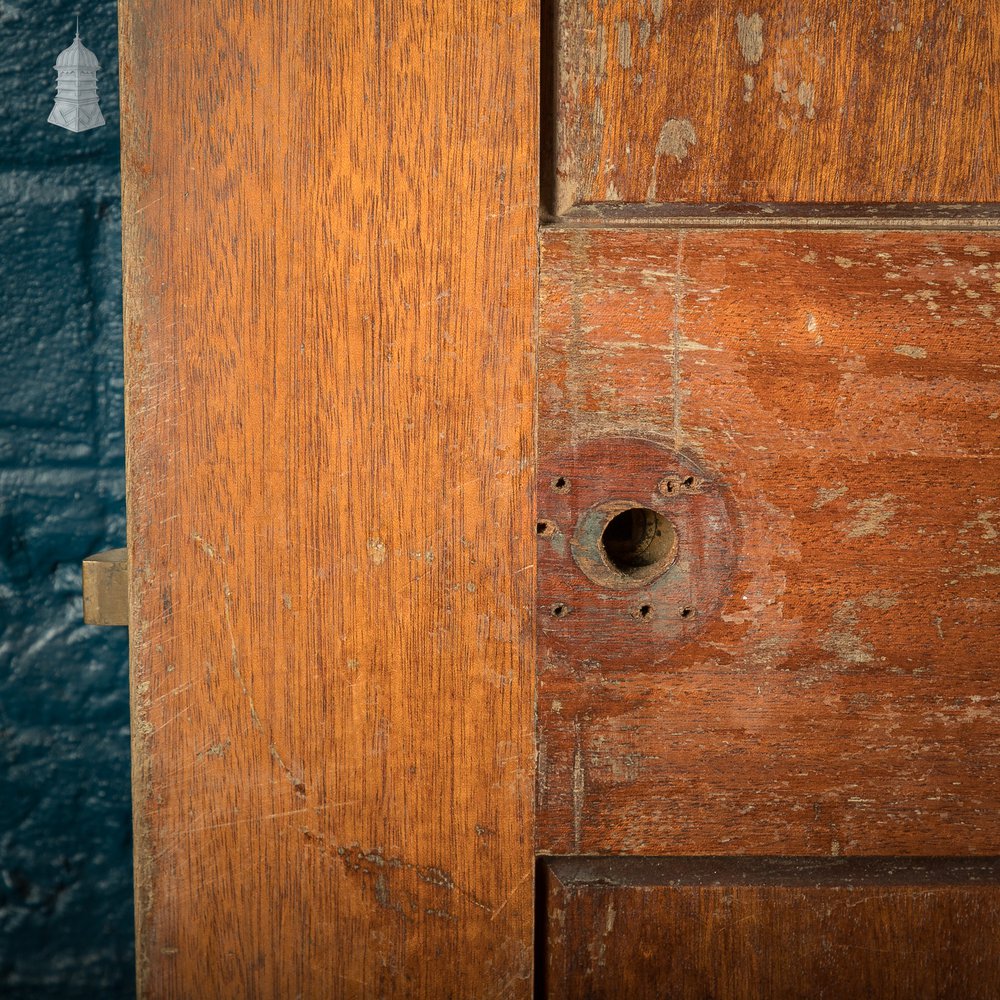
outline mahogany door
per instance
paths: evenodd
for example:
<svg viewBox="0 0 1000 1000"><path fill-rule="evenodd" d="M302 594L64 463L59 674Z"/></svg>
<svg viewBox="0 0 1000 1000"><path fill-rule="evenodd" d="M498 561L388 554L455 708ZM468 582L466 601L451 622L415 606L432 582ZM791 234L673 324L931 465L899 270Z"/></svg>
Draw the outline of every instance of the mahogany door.
<svg viewBox="0 0 1000 1000"><path fill-rule="evenodd" d="M1000 995L1000 695L996 670L1000 598L1000 241L998 237L1000 13L991 4L604 0L416 5L125 0L121 13L130 584L139 988L144 997L994 997Z"/></svg>

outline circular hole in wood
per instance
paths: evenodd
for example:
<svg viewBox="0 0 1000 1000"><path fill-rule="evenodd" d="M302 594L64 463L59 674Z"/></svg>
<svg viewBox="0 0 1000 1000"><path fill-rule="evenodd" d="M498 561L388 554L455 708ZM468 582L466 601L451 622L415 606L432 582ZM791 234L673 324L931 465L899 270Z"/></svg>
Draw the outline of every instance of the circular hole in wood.
<svg viewBox="0 0 1000 1000"><path fill-rule="evenodd" d="M612 568L623 575L635 579L648 580L665 570L673 560L676 550L676 532L671 522L663 515L649 508L636 506L621 511L610 518L601 534L600 543L604 556Z"/></svg>
<svg viewBox="0 0 1000 1000"><path fill-rule="evenodd" d="M569 610L568 606L562 603L558 603L552 607L551 613L553 617L562 618L569 614Z"/></svg>
<svg viewBox="0 0 1000 1000"><path fill-rule="evenodd" d="M539 520L536 525L536 532L539 536L546 537L552 534L554 530L554 527L551 522L544 520Z"/></svg>
<svg viewBox="0 0 1000 1000"><path fill-rule="evenodd" d="M559 476L552 480L552 489L557 492L563 493L568 491L570 486L569 481L565 476Z"/></svg>
<svg viewBox="0 0 1000 1000"><path fill-rule="evenodd" d="M596 505L581 515L571 542L573 559L584 574L597 584L615 589L634 589L647 585L665 573L677 558L679 538L675 524L659 511L637 503L620 500L610 500ZM634 606L632 614L638 614Z"/></svg>

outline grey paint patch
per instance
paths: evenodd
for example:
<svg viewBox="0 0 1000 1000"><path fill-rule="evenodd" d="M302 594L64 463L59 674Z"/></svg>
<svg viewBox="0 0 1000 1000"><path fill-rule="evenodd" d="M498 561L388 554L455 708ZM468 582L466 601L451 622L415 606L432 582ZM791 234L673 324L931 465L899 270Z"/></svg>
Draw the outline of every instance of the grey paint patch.
<svg viewBox="0 0 1000 1000"><path fill-rule="evenodd" d="M595 72L595 84L599 84L603 82L606 76L606 67L608 52L608 45L603 24L598 24L596 31L596 36L595 55L596 59Z"/></svg>
<svg viewBox="0 0 1000 1000"><path fill-rule="evenodd" d="M688 147L697 143L695 131L689 119L668 119L663 126L658 139L646 199L648 203L655 200L657 188L657 176L661 157L668 155L673 156L679 163L688 156Z"/></svg>
<svg viewBox="0 0 1000 1000"><path fill-rule="evenodd" d="M737 39L742 55L748 64L755 65L759 62L763 54L763 20L761 15L756 12L748 16L741 13L737 14L735 19Z"/></svg>
<svg viewBox="0 0 1000 1000"><path fill-rule="evenodd" d="M788 83L785 79L780 69L774 72L773 79L773 90L781 99L786 104L790 102L791 98L788 89Z"/></svg>
<svg viewBox="0 0 1000 1000"><path fill-rule="evenodd" d="M617 50L619 65L624 69L629 69L632 65L631 46L632 42L631 35L631 28L629 23L623 21L618 24L617 41Z"/></svg>
<svg viewBox="0 0 1000 1000"><path fill-rule="evenodd" d="M679 162L687 158L689 145L693 145L697 143L696 134L689 119L670 119L663 125L658 141L656 151L657 158L663 155L671 155Z"/></svg>
<svg viewBox="0 0 1000 1000"><path fill-rule="evenodd" d="M839 485L839 486L827 488L818 488L816 499L812 505L812 510L817 510L844 495L847 491L847 485Z"/></svg>
<svg viewBox="0 0 1000 1000"><path fill-rule="evenodd" d="M885 494L879 497L873 497L853 503L849 506L858 513L846 529L847 538L857 538L888 535L888 524L896 514L895 495Z"/></svg>
<svg viewBox="0 0 1000 1000"><path fill-rule="evenodd" d="M853 600L847 600L834 612L832 625L821 641L821 647L840 661L832 666L845 666L869 663L874 659L874 646L858 634L858 618Z"/></svg>
<svg viewBox="0 0 1000 1000"><path fill-rule="evenodd" d="M807 118L811 119L815 117L815 85L804 81L799 84L797 91L798 100L804 111Z"/></svg>
<svg viewBox="0 0 1000 1000"><path fill-rule="evenodd" d="M900 597L898 593L882 589L874 591L862 598L862 603L869 607L881 610L888 610L898 605L900 601Z"/></svg>

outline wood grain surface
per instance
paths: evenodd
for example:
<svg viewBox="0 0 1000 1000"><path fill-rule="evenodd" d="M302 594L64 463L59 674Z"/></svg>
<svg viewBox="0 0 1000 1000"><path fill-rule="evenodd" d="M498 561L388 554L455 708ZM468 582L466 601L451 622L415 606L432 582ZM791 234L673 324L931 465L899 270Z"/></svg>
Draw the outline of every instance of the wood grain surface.
<svg viewBox="0 0 1000 1000"><path fill-rule="evenodd" d="M887 3L849 0L761 0L752 4L695 0L554 0L546 32L549 54L545 188L557 214L584 202L720 202L803 201L940 202L995 201L1000 187L1000 92L993 82L1000 57L1000 7L974 0L911 0Z"/></svg>
<svg viewBox="0 0 1000 1000"><path fill-rule="evenodd" d="M1000 840L1000 692L996 671L1000 596L1000 238L990 233L555 229L544 230L539 375L539 703L538 847L541 852L648 854L989 854ZM678 555L664 576L640 589L601 588L582 571L571 544L587 511L601 501L628 502L666 516L678 528ZM685 468L691 489L663 491Z"/></svg>
<svg viewBox="0 0 1000 1000"><path fill-rule="evenodd" d="M533 323L537 262L537 11L533 3L436 5L218 2L127 0L121 7L125 287L135 835L139 985L143 997L518 997L530 992L533 889Z"/></svg>
<svg viewBox="0 0 1000 1000"><path fill-rule="evenodd" d="M616 859L555 860L545 866L546 906L545 976L541 997L669 1000L798 1000L803 997L831 1000L917 1000L992 1000L1000 987L1000 866L996 860L814 859L708 859L630 860Z"/></svg>

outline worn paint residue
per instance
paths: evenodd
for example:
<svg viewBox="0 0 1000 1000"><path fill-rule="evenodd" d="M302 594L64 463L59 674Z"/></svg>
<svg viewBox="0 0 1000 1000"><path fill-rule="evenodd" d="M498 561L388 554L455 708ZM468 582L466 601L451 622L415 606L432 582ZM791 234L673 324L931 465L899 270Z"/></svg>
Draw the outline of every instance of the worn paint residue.
<svg viewBox="0 0 1000 1000"><path fill-rule="evenodd" d="M781 69L773 71L772 85L774 93L779 96L783 103L788 104L791 100L788 81L785 78Z"/></svg>
<svg viewBox="0 0 1000 1000"><path fill-rule="evenodd" d="M737 40L742 54L748 64L755 65L760 62L763 52L763 19L759 12L755 12L748 16L738 12L735 19Z"/></svg>
<svg viewBox="0 0 1000 1000"><path fill-rule="evenodd" d="M673 156L678 163L688 157L688 147L697 143L696 133L689 119L667 119L662 128L657 143L649 185L647 191L647 201L655 200L657 188L657 178L660 159L664 156Z"/></svg>
<svg viewBox="0 0 1000 1000"><path fill-rule="evenodd" d="M578 848L581 842L582 832L582 817L585 787L585 775L582 751L579 745L577 745L574 756L573 774L572 783L574 844Z"/></svg>
<svg viewBox="0 0 1000 1000"><path fill-rule="evenodd" d="M817 496L812 505L812 510L818 510L827 504L837 499L847 492L847 486L842 484L835 487L825 488L819 488L817 492Z"/></svg>
<svg viewBox="0 0 1000 1000"><path fill-rule="evenodd" d="M604 24L598 24L596 30L596 42L593 53L594 65L594 80L595 86L599 86L605 81L607 70L608 45Z"/></svg>
<svg viewBox="0 0 1000 1000"><path fill-rule="evenodd" d="M980 538L984 541L993 541L1000 536L1000 531L992 522L996 519L1000 519L1000 512L991 512L980 513L975 520L967 522L960 533L964 534L966 529L973 528L978 528L981 532Z"/></svg>
<svg viewBox="0 0 1000 1000"><path fill-rule="evenodd" d="M617 35L617 51L619 63L622 69L628 69L632 66L631 43L631 27L629 23L623 21L618 24Z"/></svg>
<svg viewBox="0 0 1000 1000"><path fill-rule="evenodd" d="M831 627L822 638L820 645L827 652L835 656L841 664L856 665L873 662L874 647L860 636L857 631L858 619L854 600L847 600L833 613Z"/></svg>
<svg viewBox="0 0 1000 1000"><path fill-rule="evenodd" d="M688 146L696 144L697 140L695 132L691 122L687 119L668 119L661 130L656 149L656 156L671 155L679 162L685 159L688 154Z"/></svg>
<svg viewBox="0 0 1000 1000"><path fill-rule="evenodd" d="M815 85L804 81L798 84L797 93L798 101L804 112L807 118L811 119L815 117Z"/></svg>
<svg viewBox="0 0 1000 1000"><path fill-rule="evenodd" d="M917 346L907 345L903 344L894 348L894 353L916 359L924 359L927 355L926 349Z"/></svg>
<svg viewBox="0 0 1000 1000"><path fill-rule="evenodd" d="M900 597L898 593L884 589L874 591L862 598L862 603L871 608L882 610L888 610L898 605L900 601Z"/></svg>
<svg viewBox="0 0 1000 1000"><path fill-rule="evenodd" d="M850 504L851 508L857 511L856 516L847 529L847 535L850 539L873 536L885 536L888 532L888 523L896 514L895 496L891 494L885 494L879 497L874 497Z"/></svg>

